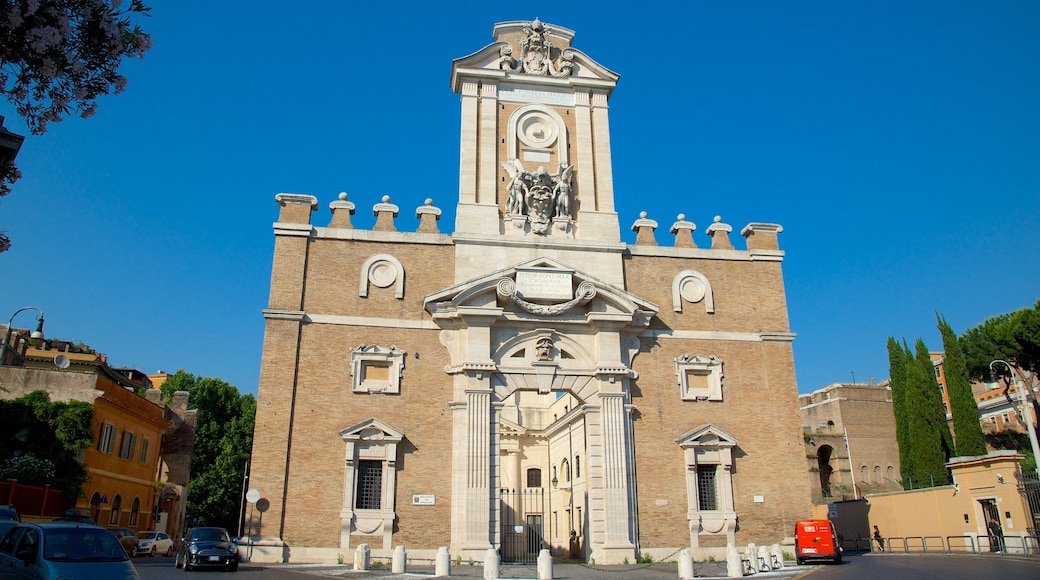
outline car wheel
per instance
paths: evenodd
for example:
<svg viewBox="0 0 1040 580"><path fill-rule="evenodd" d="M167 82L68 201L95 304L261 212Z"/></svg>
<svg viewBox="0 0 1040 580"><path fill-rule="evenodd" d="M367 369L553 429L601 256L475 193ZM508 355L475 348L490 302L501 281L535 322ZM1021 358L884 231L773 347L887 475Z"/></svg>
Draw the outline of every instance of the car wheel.
<svg viewBox="0 0 1040 580"><path fill-rule="evenodd" d="M156 550L155 546L152 546L150 550L149 555L150 557L154 557L156 554Z"/></svg>
<svg viewBox="0 0 1040 580"><path fill-rule="evenodd" d="M186 558L183 565L183 569L185 572L190 571L191 571L191 568Z"/></svg>
<svg viewBox="0 0 1040 580"><path fill-rule="evenodd" d="M237 571L238 567L238 563L236 562L235 562L230 564L229 564L226 571L233 572Z"/></svg>
<svg viewBox="0 0 1040 580"><path fill-rule="evenodd" d="M182 564L180 559L179 554L175 557L175 568L179 568L178 569L182 567Z"/></svg>
<svg viewBox="0 0 1040 580"><path fill-rule="evenodd" d="M165 557L170 557L172 554L173 556L173 551L172 544L167 550L165 554Z"/></svg>

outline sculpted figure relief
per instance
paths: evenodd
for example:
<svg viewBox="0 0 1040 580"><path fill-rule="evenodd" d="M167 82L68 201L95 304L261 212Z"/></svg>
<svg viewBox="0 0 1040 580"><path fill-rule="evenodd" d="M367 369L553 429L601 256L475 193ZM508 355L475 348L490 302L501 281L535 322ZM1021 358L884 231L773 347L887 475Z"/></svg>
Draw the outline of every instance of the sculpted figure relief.
<svg viewBox="0 0 1040 580"><path fill-rule="evenodd" d="M573 61L574 53L570 50L564 50L560 56L559 62L553 62L551 55L555 47L548 38L551 33L551 29L536 18L533 22L524 25L523 31L526 35L519 41L521 53L519 59L512 57L512 46L504 46L500 49L499 68L511 72L520 72L528 74L559 77L571 76L574 65Z"/></svg>
<svg viewBox="0 0 1040 580"><path fill-rule="evenodd" d="M533 233L543 234L547 231L553 218L570 216L571 188L570 181L574 165L566 166L560 165L557 174L550 174L544 166L540 166L533 172L527 171L518 159L513 159L502 164L511 178L507 186L509 194L504 212L512 217L526 215Z"/></svg>

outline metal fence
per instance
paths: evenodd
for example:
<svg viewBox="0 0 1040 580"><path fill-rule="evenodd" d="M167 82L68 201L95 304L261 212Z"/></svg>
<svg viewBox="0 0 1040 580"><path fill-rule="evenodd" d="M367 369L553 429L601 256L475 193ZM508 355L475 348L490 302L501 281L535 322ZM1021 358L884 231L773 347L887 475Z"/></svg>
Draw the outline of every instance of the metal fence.
<svg viewBox="0 0 1040 580"><path fill-rule="evenodd" d="M977 536L969 535L913 537L895 537L883 538L884 552L900 554L913 553L966 553L1040 557L1040 536L1030 534L1025 536L1017 535L1007 535L999 540L983 535ZM875 552L881 552L876 542L870 544L870 549Z"/></svg>
<svg viewBox="0 0 1040 580"><path fill-rule="evenodd" d="M1018 490L1030 511L1030 518L1028 528L1029 535L1034 536L1040 534L1040 501L1040 476L1033 474L1023 474L1018 484Z"/></svg>

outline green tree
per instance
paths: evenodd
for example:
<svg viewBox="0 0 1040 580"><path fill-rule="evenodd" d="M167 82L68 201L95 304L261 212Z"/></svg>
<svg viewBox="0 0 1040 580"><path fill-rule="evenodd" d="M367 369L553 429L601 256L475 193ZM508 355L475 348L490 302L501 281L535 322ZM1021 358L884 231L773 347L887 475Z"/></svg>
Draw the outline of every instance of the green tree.
<svg viewBox="0 0 1040 580"><path fill-rule="evenodd" d="M234 533L238 528L241 489L246 461L250 456L256 405L255 399L251 394L241 395L237 388L217 378L201 377L180 370L160 387L167 401L175 391L188 391L190 407L196 410L196 428L186 517L200 525L223 526Z"/></svg>
<svg viewBox="0 0 1040 580"><path fill-rule="evenodd" d="M894 413L905 421L905 436L897 437L900 447L901 466L905 485L921 486L923 481L938 484L948 483L949 477L945 464L952 452L952 440L946 420L946 415L930 355L923 341L919 338L915 345L916 355L905 346L900 349L890 338L890 372L897 382L904 382L904 386L895 390L893 394Z"/></svg>
<svg viewBox="0 0 1040 580"><path fill-rule="evenodd" d="M81 401L51 402L46 391L38 390L16 399L0 401L0 416L5 417L0 423L0 459L3 463L3 477L15 477L24 483L39 485L49 484L53 488L62 490L70 503L80 496L87 477L86 470L79 460L79 454L93 443L93 410L90 404ZM47 471L46 462L53 466L53 471Z"/></svg>
<svg viewBox="0 0 1040 580"><path fill-rule="evenodd" d="M1033 307L991 317L975 327L966 330L957 340L964 357L968 376L975 380L990 380L991 362L999 359L1005 361L1014 368L1014 378L1021 381L1027 393L1033 393L1030 400L1034 416L1040 417L1040 408L1035 395L1040 374L1040 300ZM996 438L993 444L1003 449L1005 444L1027 455L1022 464L1023 471L1035 470L1037 458L1033 457L1030 447L1024 438ZM999 364L992 367L993 374L1009 385L1012 381L1011 369Z"/></svg>
<svg viewBox="0 0 1040 580"><path fill-rule="evenodd" d="M1027 385L1035 386L1037 376L1040 372L1040 300L1031 308L1027 308L989 318L979 325L965 331L958 339L964 357L969 378L979 380L985 380L989 377L991 361L998 359L1003 359L1010 363ZM1008 377L1009 371L1001 365L994 368L997 376Z"/></svg>
<svg viewBox="0 0 1040 580"><path fill-rule="evenodd" d="M937 313L938 328L942 336L944 351L944 366L953 423L955 450L957 456L970 456L986 454L987 449L978 415L978 409L968 376L967 367L956 335L947 321Z"/></svg>
<svg viewBox="0 0 1040 580"><path fill-rule="evenodd" d="M901 346L893 337L889 337L887 346L889 355L890 371L890 386L892 395L896 429L897 444L899 449L901 471L906 474L913 473L913 462L909 453L910 449L908 441L909 437L909 423L906 412L907 374L907 365L908 357L905 343ZM910 485L910 480L903 478L904 489Z"/></svg>

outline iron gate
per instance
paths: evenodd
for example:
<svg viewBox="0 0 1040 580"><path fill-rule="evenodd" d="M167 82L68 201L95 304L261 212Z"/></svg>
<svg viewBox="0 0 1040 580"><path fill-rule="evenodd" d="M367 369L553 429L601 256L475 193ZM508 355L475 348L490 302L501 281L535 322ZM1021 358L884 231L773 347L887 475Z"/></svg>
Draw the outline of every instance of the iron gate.
<svg viewBox="0 0 1040 580"><path fill-rule="evenodd" d="M1031 513L1029 514L1030 520L1027 525L1029 535L1034 537L1040 535L1040 477L1033 474L1023 474L1018 486L1018 490L1027 504Z"/></svg>
<svg viewBox="0 0 1040 580"><path fill-rule="evenodd" d="M545 494L541 488L520 490L501 489L500 505L501 517L501 562L506 563L536 563L539 551L547 546L544 537L544 510Z"/></svg>

